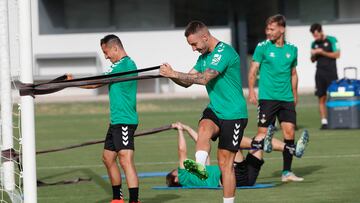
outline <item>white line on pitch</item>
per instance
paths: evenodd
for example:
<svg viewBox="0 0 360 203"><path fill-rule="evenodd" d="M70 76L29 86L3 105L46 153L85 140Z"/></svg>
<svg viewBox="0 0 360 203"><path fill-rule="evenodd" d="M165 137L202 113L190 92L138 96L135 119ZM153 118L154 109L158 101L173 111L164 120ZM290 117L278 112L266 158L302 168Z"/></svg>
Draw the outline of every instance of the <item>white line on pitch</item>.
<svg viewBox="0 0 360 203"><path fill-rule="evenodd" d="M70 169L93 168L100 168L105 167L101 164L97 164L99 165L79 165L65 166L61 166L41 167L36 168L39 170L64 169ZM347 155L328 155L310 156L306 156L300 159L325 159L344 158L356 158L360 157L360 154L349 154ZM148 165L169 165L178 163L178 161L170 161L168 162L144 162L136 163L135 165L139 166ZM271 157L269 158L265 158L265 160L282 160L282 157ZM212 163L216 163L216 160L211 160Z"/></svg>

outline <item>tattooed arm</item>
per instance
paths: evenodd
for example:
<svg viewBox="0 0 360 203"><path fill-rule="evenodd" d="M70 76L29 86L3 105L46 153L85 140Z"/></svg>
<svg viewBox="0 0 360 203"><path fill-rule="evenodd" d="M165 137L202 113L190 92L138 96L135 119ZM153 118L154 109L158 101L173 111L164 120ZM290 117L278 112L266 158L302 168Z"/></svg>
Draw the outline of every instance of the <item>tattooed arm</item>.
<svg viewBox="0 0 360 203"><path fill-rule="evenodd" d="M194 69L190 69L192 70L188 73L185 73L174 71L169 64L163 64L160 68L160 75L167 77L171 79L180 86L187 87L191 86L192 84L196 84L205 85L212 79L218 76L219 72L213 69L208 68L202 73L198 72Z"/></svg>

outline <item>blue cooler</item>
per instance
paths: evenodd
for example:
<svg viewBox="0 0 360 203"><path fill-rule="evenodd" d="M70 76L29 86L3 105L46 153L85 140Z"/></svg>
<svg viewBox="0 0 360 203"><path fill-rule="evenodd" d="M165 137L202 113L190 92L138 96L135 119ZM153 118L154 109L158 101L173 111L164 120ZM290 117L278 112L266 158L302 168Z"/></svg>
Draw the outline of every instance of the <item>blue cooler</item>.
<svg viewBox="0 0 360 203"><path fill-rule="evenodd" d="M326 104L328 113L328 128L333 129L353 129L360 128L360 80L357 80L357 69L353 67L344 68L344 77L347 70L354 70L356 75L355 79L348 79L346 76L342 79L332 82L328 89L328 99Z"/></svg>

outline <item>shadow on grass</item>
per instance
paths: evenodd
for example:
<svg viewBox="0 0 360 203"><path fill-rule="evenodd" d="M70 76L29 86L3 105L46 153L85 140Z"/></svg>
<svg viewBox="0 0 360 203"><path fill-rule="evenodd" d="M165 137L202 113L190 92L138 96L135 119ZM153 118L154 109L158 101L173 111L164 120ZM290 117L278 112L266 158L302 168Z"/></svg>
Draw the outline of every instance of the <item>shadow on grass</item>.
<svg viewBox="0 0 360 203"><path fill-rule="evenodd" d="M102 176L95 173L92 170L88 169L83 169L82 172L86 174L93 179L91 180L94 181L96 185L100 186L107 194L112 195L111 187L110 182L103 179Z"/></svg>
<svg viewBox="0 0 360 203"><path fill-rule="evenodd" d="M171 200L178 199L182 196L174 194L173 194L159 194L155 196L156 197L142 199L142 201L149 203L159 203L166 202Z"/></svg>
<svg viewBox="0 0 360 203"><path fill-rule="evenodd" d="M79 174L79 171L82 175L83 174L89 178L84 178L83 180L91 181L102 188L106 193L110 195L112 194L109 188L110 188L110 184L109 182L104 180L101 176L97 174L90 169L74 169L76 170L71 170L60 173L56 173L48 176L42 177L40 178L42 179L37 182L42 181L48 179L52 179L57 177L62 176L69 174ZM57 184L53 184L57 182L48 183L44 182L46 183L42 186L53 185L59 185L63 183L64 184L71 184L72 182L68 180L64 180L66 181L58 181ZM75 180L77 179L76 177ZM73 182L76 183L78 182Z"/></svg>
<svg viewBox="0 0 360 203"><path fill-rule="evenodd" d="M315 173L317 171L321 170L325 168L325 166L321 165L311 165L313 166L299 167L293 168L292 171L294 171L296 175L303 176L304 176ZM282 172L282 170L278 170L278 171L273 172L271 178L278 177L280 177Z"/></svg>
<svg viewBox="0 0 360 203"><path fill-rule="evenodd" d="M182 196L174 194L173 194L159 194L154 197L150 198L140 198L140 201L148 203L161 203L169 201L176 199L178 199ZM100 203L109 202L109 198L101 200L94 202L96 203ZM125 202L129 201L127 200L129 199L125 198Z"/></svg>

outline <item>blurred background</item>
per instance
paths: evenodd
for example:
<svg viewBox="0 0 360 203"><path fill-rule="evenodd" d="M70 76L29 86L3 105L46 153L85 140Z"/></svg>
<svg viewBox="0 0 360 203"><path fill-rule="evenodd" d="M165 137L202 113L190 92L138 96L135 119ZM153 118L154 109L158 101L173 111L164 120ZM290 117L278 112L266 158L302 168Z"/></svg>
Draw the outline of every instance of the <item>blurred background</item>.
<svg viewBox="0 0 360 203"><path fill-rule="evenodd" d="M223 0L100 0L32 0L32 14L34 69L34 78L37 82L51 79L65 73L72 73L77 77L101 74L110 64L104 57L99 45L100 39L105 35L111 33L118 35L122 41L129 56L135 60L139 69L158 65L164 62L170 63L176 70L186 72L195 64L198 54L192 51L184 36L184 28L190 20L200 20L209 26L212 33L218 39L231 44L241 56L243 85L247 88L247 74L251 57L258 42L265 39L264 29L266 18L279 12L287 17L286 40L294 44L299 48L298 59L299 91L312 93L314 89L315 64L310 63L310 46L313 39L309 30L310 25L315 22L322 23L325 34L335 36L339 42L342 56L337 60L339 77L343 77L343 68L349 66L360 67L359 55L360 47L360 1L350 0ZM190 90L175 85L167 79L139 81L139 93L170 94L185 94L192 93L205 94L205 88L194 85ZM17 25L18 14L16 8L17 0L9 0L10 26L11 67L13 76L19 76L17 35L18 31ZM53 95L97 95L106 93L106 89L92 90L82 90L77 88L65 90Z"/></svg>

